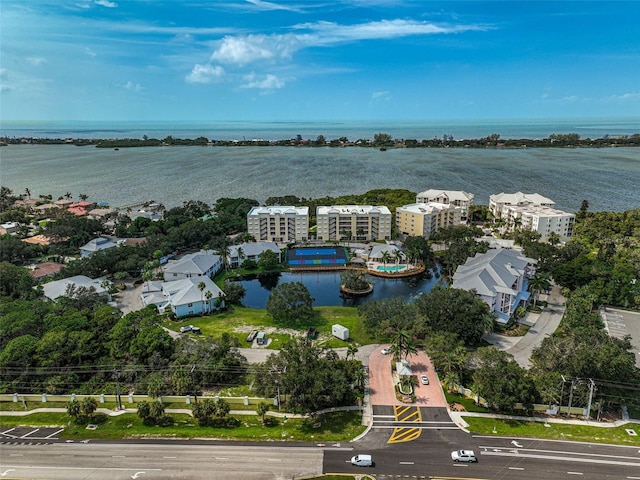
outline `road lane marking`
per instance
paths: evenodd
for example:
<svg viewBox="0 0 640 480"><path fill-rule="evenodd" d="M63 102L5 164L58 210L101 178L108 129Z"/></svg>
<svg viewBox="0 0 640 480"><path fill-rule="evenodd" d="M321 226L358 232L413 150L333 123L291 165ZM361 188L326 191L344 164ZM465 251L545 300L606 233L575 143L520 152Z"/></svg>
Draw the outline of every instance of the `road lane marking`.
<svg viewBox="0 0 640 480"><path fill-rule="evenodd" d="M64 427L63 429L61 429L45 437L46 439L47 437L47 439L64 431Z"/></svg>
<svg viewBox="0 0 640 480"><path fill-rule="evenodd" d="M509 467L510 470L517 470L521 471L525 469L521 467Z"/></svg>
<svg viewBox="0 0 640 480"><path fill-rule="evenodd" d="M632 459L636 461L624 461L610 460L591 458L582 458L570 457L561 454L555 455L545 455L527 454L521 452L517 454L504 452L494 452L486 451L481 453L482 455L497 456L504 456L522 458L531 458L551 460L557 460L584 463L590 463L610 465L619 465L640 467L640 460ZM574 455L578 453L575 451Z"/></svg>
<svg viewBox="0 0 640 480"><path fill-rule="evenodd" d="M126 458L126 456L122 455L112 455L112 458Z"/></svg>
<svg viewBox="0 0 640 480"><path fill-rule="evenodd" d="M568 471L567 474L572 475L583 475L583 473L581 472L576 472Z"/></svg>
<svg viewBox="0 0 640 480"><path fill-rule="evenodd" d="M229 458L227 457L213 457L217 460L229 460Z"/></svg>
<svg viewBox="0 0 640 480"><path fill-rule="evenodd" d="M177 459L177 457L175 456L163 456L164 459Z"/></svg>
<svg viewBox="0 0 640 480"><path fill-rule="evenodd" d="M416 463L412 462L402 462L402 461L398 463L401 465L413 465Z"/></svg>
<svg viewBox="0 0 640 480"><path fill-rule="evenodd" d="M44 469L51 470L85 470L96 471L100 470L113 471L137 471L133 468L119 467L73 467L69 466L65 467L47 466L36 466L14 465L6 465L2 468L10 468L31 469L40 470ZM158 471L162 471L162 468L149 468L146 470Z"/></svg>
<svg viewBox="0 0 640 480"><path fill-rule="evenodd" d="M33 434L34 434L40 430L39 428L36 429L26 434L19 438L25 438Z"/></svg>
<svg viewBox="0 0 640 480"><path fill-rule="evenodd" d="M629 456L613 455L600 454L596 453L580 452L557 450L535 449L529 449L523 448L515 451L510 447L500 447L480 446L481 449L491 449L494 451L501 451L506 450L513 453L522 452L544 453L549 454L565 455L569 456L576 455L580 455L586 457L610 458L617 459L624 459L629 460L636 459L636 457Z"/></svg>

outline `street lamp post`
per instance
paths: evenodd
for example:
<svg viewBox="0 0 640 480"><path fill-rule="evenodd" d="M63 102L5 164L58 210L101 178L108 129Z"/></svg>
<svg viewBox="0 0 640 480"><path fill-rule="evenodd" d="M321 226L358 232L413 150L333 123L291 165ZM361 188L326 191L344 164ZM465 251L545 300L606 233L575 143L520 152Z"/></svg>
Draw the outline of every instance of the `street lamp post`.
<svg viewBox="0 0 640 480"><path fill-rule="evenodd" d="M196 367L197 366L193 365L190 371L191 381L192 381L192 385L194 396L195 403L197 404L198 400L197 399L197 390L194 379L194 372Z"/></svg>

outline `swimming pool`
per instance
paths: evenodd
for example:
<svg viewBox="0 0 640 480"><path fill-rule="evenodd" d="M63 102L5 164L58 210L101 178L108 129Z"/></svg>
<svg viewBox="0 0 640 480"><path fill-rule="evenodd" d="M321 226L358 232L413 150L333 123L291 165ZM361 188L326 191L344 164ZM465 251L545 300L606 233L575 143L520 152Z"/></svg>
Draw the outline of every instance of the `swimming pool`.
<svg viewBox="0 0 640 480"><path fill-rule="evenodd" d="M379 266L376 269L377 271L381 271L394 272L406 269L406 267L404 266Z"/></svg>

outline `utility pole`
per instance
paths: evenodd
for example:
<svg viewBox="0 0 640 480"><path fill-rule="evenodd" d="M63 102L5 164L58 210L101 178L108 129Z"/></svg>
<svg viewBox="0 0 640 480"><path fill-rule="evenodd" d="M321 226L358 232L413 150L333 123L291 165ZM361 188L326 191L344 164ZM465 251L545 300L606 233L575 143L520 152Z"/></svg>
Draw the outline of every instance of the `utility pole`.
<svg viewBox="0 0 640 480"><path fill-rule="evenodd" d="M570 392L568 408L567 417L570 418L571 414L571 407L573 394L575 379L572 379L571 381L571 385Z"/></svg>
<svg viewBox="0 0 640 480"><path fill-rule="evenodd" d="M123 409L122 406L120 389L119 380L119 371L116 369L114 369L114 374L116 382L116 393L117 397L118 409L121 410Z"/></svg>
<svg viewBox="0 0 640 480"><path fill-rule="evenodd" d="M565 375L561 375L562 381L561 393L560 398L560 405L558 413L559 415L561 414L561 410L563 399L563 395L564 387L566 380L564 376Z"/></svg>
<svg viewBox="0 0 640 480"><path fill-rule="evenodd" d="M194 374L193 376L196 367L195 363L191 368L190 373L192 384L193 390L195 403L197 404L198 400L197 399L197 389L194 380Z"/></svg>
<svg viewBox="0 0 640 480"><path fill-rule="evenodd" d="M595 382L591 379L589 379L590 383L590 390L588 404L587 413L586 417L588 422L590 419L590 414L593 396L593 394L595 387Z"/></svg>

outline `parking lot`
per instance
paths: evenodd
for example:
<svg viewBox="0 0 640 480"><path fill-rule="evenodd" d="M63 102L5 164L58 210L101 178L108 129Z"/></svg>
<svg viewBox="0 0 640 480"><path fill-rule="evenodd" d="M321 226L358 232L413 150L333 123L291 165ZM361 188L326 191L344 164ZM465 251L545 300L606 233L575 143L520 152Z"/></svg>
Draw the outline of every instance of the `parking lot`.
<svg viewBox="0 0 640 480"><path fill-rule="evenodd" d="M9 441L22 443L26 441L30 442L33 441L37 441L42 442L42 441L58 439L58 435L65 429L57 427L49 428L16 427L14 428L7 428L0 431L0 442L4 442Z"/></svg>
<svg viewBox="0 0 640 480"><path fill-rule="evenodd" d="M634 347L632 351L636 354L636 365L640 368L640 313L623 310L615 309L608 307L603 307L599 310L605 323L605 327L611 336L620 339L627 335L631 335L631 342Z"/></svg>

